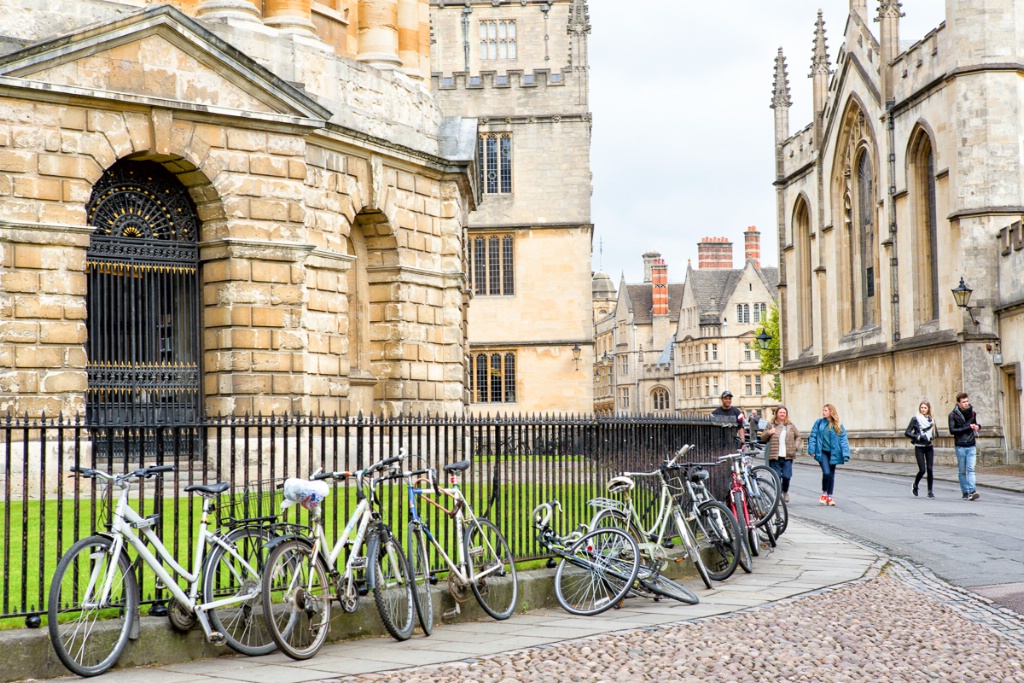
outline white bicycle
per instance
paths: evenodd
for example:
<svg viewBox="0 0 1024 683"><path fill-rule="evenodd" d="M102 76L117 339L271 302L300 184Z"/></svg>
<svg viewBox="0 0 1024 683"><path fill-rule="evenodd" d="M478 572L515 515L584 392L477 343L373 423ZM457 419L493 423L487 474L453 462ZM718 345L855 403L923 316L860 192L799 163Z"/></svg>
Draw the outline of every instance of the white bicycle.
<svg viewBox="0 0 1024 683"><path fill-rule="evenodd" d="M136 565L141 561L154 570L160 585L173 595L168 608L171 624L184 631L199 623L208 641L216 645L227 644L240 653L255 655L270 653L276 647L263 621L260 595L263 548L272 535L265 518L223 534L208 531L208 522L215 498L231 487L225 482L184 488L203 497L202 514L194 548L194 564L191 572L179 565L154 530L159 525L159 515L141 516L130 504L131 481L156 477L175 468L164 464L117 475L84 467L70 468L84 478L94 478L118 490L109 530L77 541L60 559L50 585L48 605L48 630L56 655L69 670L83 677L99 675L115 665L129 640L139 638L139 613L140 592L136 576ZM161 564L166 563L188 586L187 593ZM128 556L128 545L138 554L133 562ZM203 553L210 546L209 556Z"/></svg>

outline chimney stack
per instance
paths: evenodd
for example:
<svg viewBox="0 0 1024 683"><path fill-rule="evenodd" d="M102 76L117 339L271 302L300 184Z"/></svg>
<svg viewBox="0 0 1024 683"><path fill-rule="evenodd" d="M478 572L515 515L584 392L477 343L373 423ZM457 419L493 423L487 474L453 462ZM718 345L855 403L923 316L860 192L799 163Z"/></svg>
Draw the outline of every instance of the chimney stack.
<svg viewBox="0 0 1024 683"><path fill-rule="evenodd" d="M760 263L759 259L760 253L760 235L755 226L749 226L747 230L744 234L745 242L745 259L749 260L753 260L756 266L760 267Z"/></svg>
<svg viewBox="0 0 1024 683"><path fill-rule="evenodd" d="M698 245L698 269L733 269L733 262L732 243L725 237L705 237Z"/></svg>
<svg viewBox="0 0 1024 683"><path fill-rule="evenodd" d="M667 266L664 259L658 258L653 261L652 266L652 305L653 315L657 316L662 315L668 315L669 311L668 290L668 281Z"/></svg>
<svg viewBox="0 0 1024 683"><path fill-rule="evenodd" d="M643 254L644 270L644 283L652 283L652 265L660 258L661 254L659 252L651 251Z"/></svg>

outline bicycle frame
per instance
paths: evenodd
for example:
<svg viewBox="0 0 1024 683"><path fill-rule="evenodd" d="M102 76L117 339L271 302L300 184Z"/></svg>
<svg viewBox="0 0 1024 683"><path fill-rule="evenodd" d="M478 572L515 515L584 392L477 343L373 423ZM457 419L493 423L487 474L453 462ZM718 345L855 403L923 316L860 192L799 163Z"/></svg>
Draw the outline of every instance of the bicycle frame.
<svg viewBox="0 0 1024 683"><path fill-rule="evenodd" d="M740 512L742 512L742 520L745 529L749 529L755 526L750 516L749 511L747 491L748 487L746 482L749 478L745 476L745 469L741 462L740 453L733 456L723 456L723 459L729 459L730 463L732 479L732 486L730 490L730 495L729 504L737 520L741 522ZM737 509L736 497L738 493L742 501L742 511Z"/></svg>
<svg viewBox="0 0 1024 683"><path fill-rule="evenodd" d="M204 498L203 510L195 543L195 558L192 571L188 571L177 562L153 530L158 519L143 517L129 505L130 484L127 479L117 481L112 477L111 482L119 488L118 501L112 516L111 533L113 537L112 557L119 557L126 541L136 550L138 557L150 567L164 586L181 605L194 613L209 641L212 633L206 612L220 607L245 601L258 595L236 596L204 603L197 603L200 577L207 545L216 544L223 548L241 565L255 576L259 577L259 572L217 534L209 532L208 523L212 499ZM96 607L106 604L117 563L111 562L103 579L102 590ZM182 590L174 576L161 566L160 559L168 564L175 575L189 583L188 593ZM91 577L86 594L92 592L97 577ZM134 530L139 529L145 537L144 541ZM152 544L154 551L150 551L145 542Z"/></svg>

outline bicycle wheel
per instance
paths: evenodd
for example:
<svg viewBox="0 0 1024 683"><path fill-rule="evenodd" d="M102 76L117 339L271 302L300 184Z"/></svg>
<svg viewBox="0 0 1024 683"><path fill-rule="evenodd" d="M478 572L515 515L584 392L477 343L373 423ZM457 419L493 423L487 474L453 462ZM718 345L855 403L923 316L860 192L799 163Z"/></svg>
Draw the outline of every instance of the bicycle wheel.
<svg viewBox="0 0 1024 683"><path fill-rule="evenodd" d="M367 563L368 571L372 571L372 588L378 613L386 629L396 640L405 641L411 636L414 626L414 608L413 585L410 577L409 564L398 541L387 527L380 525L370 531L367 542Z"/></svg>
<svg viewBox="0 0 1024 683"><path fill-rule="evenodd" d="M702 554L696 544L693 530L685 519L682 512L677 506L673 506L672 514L677 530L687 554L697 570L700 577L707 588L712 588L713 586L707 567L704 562Z"/></svg>
<svg viewBox="0 0 1024 683"><path fill-rule="evenodd" d="M79 676L88 677L104 673L117 662L130 636L137 617L139 598L139 589L127 555L122 551L116 559L111 556L114 542L110 538L98 535L78 540L63 556L56 567L50 587L48 602L48 628L51 642L60 661L71 671ZM112 582L106 590L104 581L113 561ZM102 604L97 604L105 589L108 597Z"/></svg>
<svg viewBox="0 0 1024 683"><path fill-rule="evenodd" d="M258 527L242 527L229 533L224 539L228 546L214 545L203 570L202 599L205 603L235 599L233 603L207 610L211 629L222 634L230 647L239 653L251 656L263 655L271 652L277 647L263 617L262 584L262 573L267 557L265 546L272 536L268 530ZM232 547L238 556L229 552Z"/></svg>
<svg viewBox="0 0 1024 683"><path fill-rule="evenodd" d="M424 531L417 522L409 522L407 535L408 543L407 557L410 568L410 579L413 584L413 597L419 621L425 635L429 636L432 632L434 621L431 576L427 544Z"/></svg>
<svg viewBox="0 0 1024 683"><path fill-rule="evenodd" d="M477 519L470 522L464 536L464 547L470 578L470 587L481 607L493 618L501 620L506 619L514 612L518 595L517 575L513 556L504 537L495 525L486 519Z"/></svg>
<svg viewBox="0 0 1024 683"><path fill-rule="evenodd" d="M638 527L634 521L628 519L623 512L607 509L596 514L592 520L593 529L606 528L618 529L626 532L638 545L641 555L641 562L652 571L661 571L666 563L666 555L663 549L650 542L645 533Z"/></svg>
<svg viewBox="0 0 1024 683"><path fill-rule="evenodd" d="M752 556L748 542L742 531L739 531L739 548L738 565L745 573L749 574L753 572ZM740 529L739 525L737 523L737 529Z"/></svg>
<svg viewBox="0 0 1024 683"><path fill-rule="evenodd" d="M724 581L734 573L737 566L742 543L740 533L733 516L725 505L717 501L705 501L699 505L695 527L696 533L696 544L699 550L706 551L706 565L710 578L716 581Z"/></svg>
<svg viewBox="0 0 1024 683"><path fill-rule="evenodd" d="M655 573L644 576L642 570L638 580L642 587L656 596L655 599L659 597L666 597L674 599L681 602L694 605L699 603L699 598L693 593L680 584L665 577L659 573Z"/></svg>
<svg viewBox="0 0 1024 683"><path fill-rule="evenodd" d="M750 468L750 477L756 481L756 495L752 490L747 490L747 498L752 503L751 509L754 520L757 526L762 526L768 522L775 511L781 499L781 481L777 473L768 466L760 465Z"/></svg>
<svg viewBox="0 0 1024 683"><path fill-rule="evenodd" d="M626 533L618 529L604 528L589 532L571 546L557 566L554 579L556 598L563 609L572 614L587 616L598 614L620 603L625 597L634 583L640 566L640 553L636 542Z"/></svg>
<svg viewBox="0 0 1024 683"><path fill-rule="evenodd" d="M780 499L776 512L773 518L773 529L776 539L784 533L788 526L788 505L786 504L784 499Z"/></svg>
<svg viewBox="0 0 1024 683"><path fill-rule="evenodd" d="M330 628L331 596L326 568L321 557L313 555L312 547L303 541L288 540L275 547L269 555L263 577L263 612L268 618L266 622L270 633L277 646L291 658L300 660L312 657L324 643Z"/></svg>

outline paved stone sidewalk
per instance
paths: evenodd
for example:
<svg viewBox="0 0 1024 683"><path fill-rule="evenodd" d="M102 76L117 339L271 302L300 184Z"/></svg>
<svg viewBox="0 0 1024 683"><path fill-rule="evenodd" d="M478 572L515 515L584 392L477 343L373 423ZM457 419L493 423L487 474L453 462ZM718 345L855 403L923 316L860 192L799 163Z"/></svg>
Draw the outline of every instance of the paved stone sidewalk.
<svg viewBox="0 0 1024 683"><path fill-rule="evenodd" d="M294 683L335 679L340 676L392 671L401 679L419 667L476 659L511 651L520 651L609 633L628 632L745 610L835 585L859 580L886 560L876 552L794 520L774 551L754 559L754 572L748 575L739 570L729 581L716 584L714 591L705 589L697 578L684 583L702 599L699 605L686 605L672 601L629 599L623 608L592 617L576 617L556 608L514 615L509 620L437 625L429 638L417 635L402 644L385 637L327 645L311 660L296 662L279 653L260 658L224 657L154 668L113 670L101 678L106 683L134 682L144 678L147 683L174 683L207 682Z"/></svg>

